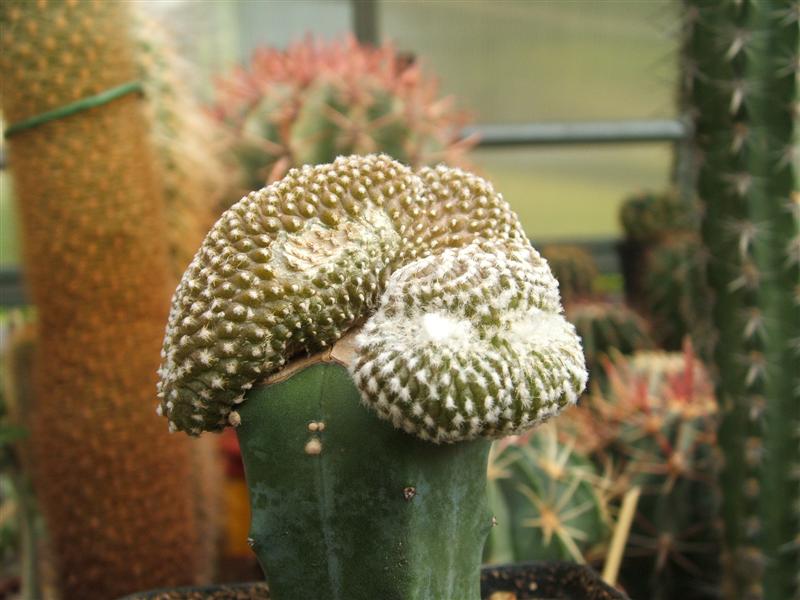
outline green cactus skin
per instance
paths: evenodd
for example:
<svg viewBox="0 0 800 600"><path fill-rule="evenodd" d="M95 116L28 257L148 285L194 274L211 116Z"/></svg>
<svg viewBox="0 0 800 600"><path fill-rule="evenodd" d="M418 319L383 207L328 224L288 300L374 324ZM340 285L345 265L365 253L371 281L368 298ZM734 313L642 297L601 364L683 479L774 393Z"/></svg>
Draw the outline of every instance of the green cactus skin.
<svg viewBox="0 0 800 600"><path fill-rule="evenodd" d="M272 600L311 598L322 600L373 598L404 600L479 599L481 551L493 521L486 502L486 466L490 442L483 439L451 445L435 445L409 435L374 417L361 403L360 395L345 367L332 361L314 364L280 382L253 388L241 409L242 424L238 428L252 508L251 544L266 572Z"/></svg>
<svg viewBox="0 0 800 600"><path fill-rule="evenodd" d="M552 245L541 248L541 254L547 261L552 273L558 282L562 301L566 303L594 297L597 293L595 282L598 276L598 269L591 255L580 247L568 245Z"/></svg>
<svg viewBox="0 0 800 600"><path fill-rule="evenodd" d="M494 563L539 560L567 560L584 563L594 550L602 546L609 532L605 498L597 487L601 477L591 460L577 452L573 446L559 441L554 427L549 425L539 429L531 436L525 435L496 443L489 466L490 506L497 523L490 533L485 554L486 562Z"/></svg>
<svg viewBox="0 0 800 600"><path fill-rule="evenodd" d="M704 208L702 235L709 252L708 281L715 295L712 318L718 334L714 354L722 419L719 437L724 458L720 474L721 504L726 551L723 556L726 574L723 592L728 598L783 600L800 597L799 525L798 445L800 392L797 342L800 337L800 270L796 159L797 141L798 2L766 0L717 3L685 1L684 98L693 117L701 162L696 192Z"/></svg>

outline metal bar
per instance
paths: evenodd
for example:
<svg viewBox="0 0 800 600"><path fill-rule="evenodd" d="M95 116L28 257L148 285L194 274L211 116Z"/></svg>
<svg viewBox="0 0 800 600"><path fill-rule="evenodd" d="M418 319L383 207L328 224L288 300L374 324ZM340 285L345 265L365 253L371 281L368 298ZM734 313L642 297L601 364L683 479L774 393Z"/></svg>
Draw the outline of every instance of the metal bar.
<svg viewBox="0 0 800 600"><path fill-rule="evenodd" d="M376 46L380 44L380 37L378 29L378 13L377 0L351 0L351 5L353 32L357 40L361 43Z"/></svg>
<svg viewBox="0 0 800 600"><path fill-rule="evenodd" d="M669 120L638 120L567 122L479 125L467 127L463 132L464 136L476 134L481 138L477 146L485 148L565 144L605 144L659 142L671 142L683 140L691 135L691 131L686 122L677 119Z"/></svg>

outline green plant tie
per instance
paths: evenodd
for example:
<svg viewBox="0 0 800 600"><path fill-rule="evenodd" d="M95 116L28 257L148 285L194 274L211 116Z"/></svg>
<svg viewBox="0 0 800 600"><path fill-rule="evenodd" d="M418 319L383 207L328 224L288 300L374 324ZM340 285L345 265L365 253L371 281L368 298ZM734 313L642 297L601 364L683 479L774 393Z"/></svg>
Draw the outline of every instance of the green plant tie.
<svg viewBox="0 0 800 600"><path fill-rule="evenodd" d="M60 118L66 117L89 109L101 106L130 93L143 91L142 83L138 81L130 81L96 94L22 120L9 126L3 135L7 138L20 132Z"/></svg>

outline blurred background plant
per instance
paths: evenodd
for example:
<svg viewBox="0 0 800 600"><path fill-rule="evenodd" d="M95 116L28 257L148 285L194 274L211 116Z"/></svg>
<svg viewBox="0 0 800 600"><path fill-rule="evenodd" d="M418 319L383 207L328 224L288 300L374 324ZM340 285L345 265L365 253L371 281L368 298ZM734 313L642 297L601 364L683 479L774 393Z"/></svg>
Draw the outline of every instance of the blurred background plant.
<svg viewBox="0 0 800 600"><path fill-rule="evenodd" d="M453 165L464 165L464 154L474 143L474 139L462 139L461 132L470 119L464 111L456 108L453 96L439 97L438 81L423 72L411 54L400 53L388 44L377 48L360 44L352 37L328 43L308 37L303 41L290 44L286 49L258 48L249 63L217 78L213 112L227 132L223 156L236 159L241 175L241 190L245 193L279 179L292 167L330 162L340 155L384 152L405 163L416 167L443 162Z"/></svg>

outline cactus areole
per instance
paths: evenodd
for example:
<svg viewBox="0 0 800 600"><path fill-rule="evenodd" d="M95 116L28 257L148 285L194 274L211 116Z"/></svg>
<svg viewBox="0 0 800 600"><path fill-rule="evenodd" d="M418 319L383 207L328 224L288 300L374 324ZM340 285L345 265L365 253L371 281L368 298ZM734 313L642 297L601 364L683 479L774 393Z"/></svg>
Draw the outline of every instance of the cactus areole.
<svg viewBox="0 0 800 600"><path fill-rule="evenodd" d="M441 166L413 171L385 155L341 157L331 164L292 169L285 178L243 198L222 216L205 239L174 295L162 353L158 413L168 418L170 428L194 434L235 426L240 437L253 510L251 543L267 573L273 598L478 598L481 550L493 519L486 506L485 485L489 440L526 430L574 402L585 387L586 374L580 339L561 313L558 286L547 265L529 243L514 213L489 183L470 173ZM312 357L288 362L301 354Z"/></svg>

